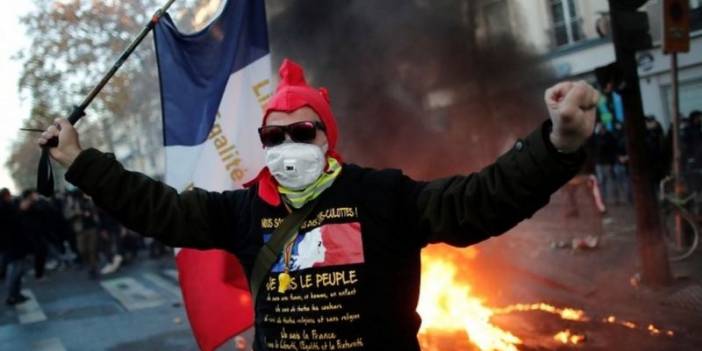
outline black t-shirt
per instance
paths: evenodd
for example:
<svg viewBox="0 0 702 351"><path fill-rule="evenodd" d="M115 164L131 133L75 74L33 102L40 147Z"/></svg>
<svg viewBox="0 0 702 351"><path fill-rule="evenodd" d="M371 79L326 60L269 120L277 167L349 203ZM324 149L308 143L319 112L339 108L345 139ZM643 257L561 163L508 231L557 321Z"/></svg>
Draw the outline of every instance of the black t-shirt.
<svg viewBox="0 0 702 351"><path fill-rule="evenodd" d="M280 256L260 291L256 311L256 350L419 350L416 337L421 320L414 310L419 296L420 250L428 241L428 233L420 229L416 204L418 196L425 183L412 181L397 171L374 171L347 164L331 188L322 194L314 211L302 224L299 234L290 246L287 264L292 280L288 289L283 293L278 292L278 275L285 270L285 255ZM257 201L254 220L248 230L249 238L239 235L241 239L250 241L257 249L267 239L287 214L283 207L273 208ZM254 256L241 252L235 252L249 273ZM240 243L241 247L249 247L244 243Z"/></svg>

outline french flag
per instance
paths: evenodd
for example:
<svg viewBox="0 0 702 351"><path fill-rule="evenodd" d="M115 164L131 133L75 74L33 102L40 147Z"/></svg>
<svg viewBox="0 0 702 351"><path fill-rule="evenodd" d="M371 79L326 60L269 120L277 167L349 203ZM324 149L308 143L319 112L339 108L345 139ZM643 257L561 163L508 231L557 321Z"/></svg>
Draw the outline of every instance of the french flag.
<svg viewBox="0 0 702 351"><path fill-rule="evenodd" d="M261 121L262 111L272 92L270 61L265 10L263 0L230 0L225 2L219 14L205 29L193 34L180 33L167 13L155 27L154 34L160 80L166 166L165 182L181 191L193 187L214 191L221 191L241 188L245 181L253 178L264 165L262 148L255 132ZM237 259L224 251L181 249L176 254L180 283L191 327L201 350L214 350L253 325L253 311L246 277Z"/></svg>

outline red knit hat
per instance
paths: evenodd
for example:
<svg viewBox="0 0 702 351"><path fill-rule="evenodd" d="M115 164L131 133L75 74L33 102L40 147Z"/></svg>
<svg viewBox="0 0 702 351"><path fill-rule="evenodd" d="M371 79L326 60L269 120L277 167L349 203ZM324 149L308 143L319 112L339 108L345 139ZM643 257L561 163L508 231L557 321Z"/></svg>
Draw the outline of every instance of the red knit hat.
<svg viewBox="0 0 702 351"><path fill-rule="evenodd" d="M316 89L306 84L303 68L293 61L285 58L279 70L280 81L275 93L268 103L263 116L262 125L266 126L266 121L271 112L276 111L290 113L303 107L309 107L317 114L325 127L328 144L328 150L326 155L334 158L341 162L341 157L335 150L338 134L336 122L331 109L328 92L325 88ZM280 205L281 201L277 188L278 184L266 166L260 172L256 178L248 182L243 186L250 187L258 183L258 194L261 199L271 205L276 206Z"/></svg>

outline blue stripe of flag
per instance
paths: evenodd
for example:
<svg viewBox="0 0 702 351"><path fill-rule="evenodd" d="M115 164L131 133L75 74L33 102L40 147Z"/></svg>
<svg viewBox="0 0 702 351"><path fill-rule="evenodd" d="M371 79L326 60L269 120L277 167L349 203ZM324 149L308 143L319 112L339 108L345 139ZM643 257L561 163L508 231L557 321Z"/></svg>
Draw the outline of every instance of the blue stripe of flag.
<svg viewBox="0 0 702 351"><path fill-rule="evenodd" d="M207 138L215 119L228 80L231 74L243 68L269 53L265 8L263 0L228 0L219 17L202 30L193 34L184 34L179 32L170 16L166 14L157 25L154 31L154 39L156 48L160 82L165 146L193 146L203 143Z"/></svg>

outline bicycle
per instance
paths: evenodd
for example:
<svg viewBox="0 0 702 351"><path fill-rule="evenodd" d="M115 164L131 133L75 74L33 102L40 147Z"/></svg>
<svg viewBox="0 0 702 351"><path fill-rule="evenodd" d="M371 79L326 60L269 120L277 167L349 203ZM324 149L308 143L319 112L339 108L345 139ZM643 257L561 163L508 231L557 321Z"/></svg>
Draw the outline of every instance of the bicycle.
<svg viewBox="0 0 702 351"><path fill-rule="evenodd" d="M702 217L697 210L699 207L698 193L694 192L684 197L677 196L673 188L667 185L675 179L669 176L660 182L659 189L659 193L661 217L661 221L663 232L663 236L668 252L668 257L670 261L681 261L691 256L695 251L699 245L700 237L700 223L702 223Z"/></svg>

